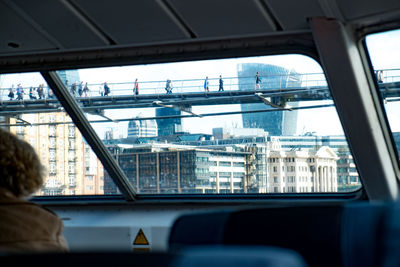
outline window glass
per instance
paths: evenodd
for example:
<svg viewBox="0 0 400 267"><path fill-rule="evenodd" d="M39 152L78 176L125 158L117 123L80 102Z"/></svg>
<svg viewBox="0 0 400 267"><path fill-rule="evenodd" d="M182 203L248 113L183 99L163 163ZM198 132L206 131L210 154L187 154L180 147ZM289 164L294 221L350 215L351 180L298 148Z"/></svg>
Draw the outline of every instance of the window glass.
<svg viewBox="0 0 400 267"><path fill-rule="evenodd" d="M400 40L400 30L393 30L387 32L372 34L366 37L366 44L370 57L374 71L375 78L377 83L378 89L381 95L389 124L398 154L400 156L400 101L400 52L399 48Z"/></svg>
<svg viewBox="0 0 400 267"><path fill-rule="evenodd" d="M156 64L74 70L58 72L67 89L83 109L95 130L139 194L174 194L197 193L201 194L250 193L282 193L343 192L356 190L361 186L357 172L321 67L312 59L299 55L286 55ZM115 186L107 183L113 179L106 174L104 188L116 192Z"/></svg>
<svg viewBox="0 0 400 267"><path fill-rule="evenodd" d="M0 122L1 127L10 131L31 144L38 154L46 170L44 185L35 195L44 196L71 195L105 195L104 184L104 173L102 165L68 115L63 111L62 107L39 73L26 73L24 74L9 74L0 76L1 99Z"/></svg>

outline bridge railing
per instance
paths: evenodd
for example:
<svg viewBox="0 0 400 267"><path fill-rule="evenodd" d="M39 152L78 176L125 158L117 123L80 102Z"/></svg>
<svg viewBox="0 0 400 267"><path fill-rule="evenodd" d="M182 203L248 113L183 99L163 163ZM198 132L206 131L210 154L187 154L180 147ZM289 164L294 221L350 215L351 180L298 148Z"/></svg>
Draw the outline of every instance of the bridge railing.
<svg viewBox="0 0 400 267"><path fill-rule="evenodd" d="M382 82L385 83L399 82L400 80L400 69L383 69L378 71L382 71Z"/></svg>
<svg viewBox="0 0 400 267"><path fill-rule="evenodd" d="M326 87L327 84L324 73L310 73L300 74L296 73L280 74L260 75L261 80L260 90L275 89L285 89L290 88L311 89L314 87ZM205 79L185 79L181 80L172 80L172 94L181 94L199 92L205 92L204 85ZM223 81L223 91L247 90L251 91L257 89L255 83L255 76L249 77L222 77ZM139 89L139 95L145 94L160 95L166 94L166 80L161 81L138 81ZM130 82L118 83L107 83L111 90L109 96L123 96L134 95L134 81ZM104 89L104 83L88 84L89 92L78 95L78 84L76 87L75 97L98 97L103 95ZM383 82L387 83L400 81L400 69L383 69ZM29 90L32 86L35 88L33 97L38 98L37 87L39 85L29 84L25 81L20 81L28 84L23 84L24 95L21 97L25 100L30 99ZM219 91L219 77L212 77L208 79L209 81L209 92ZM8 96L10 91L10 87L0 88L0 101L11 100ZM46 86L44 88L44 99L52 98L51 89ZM17 96L16 87L13 88L14 96L12 100L16 100ZM71 84L67 88L71 93Z"/></svg>

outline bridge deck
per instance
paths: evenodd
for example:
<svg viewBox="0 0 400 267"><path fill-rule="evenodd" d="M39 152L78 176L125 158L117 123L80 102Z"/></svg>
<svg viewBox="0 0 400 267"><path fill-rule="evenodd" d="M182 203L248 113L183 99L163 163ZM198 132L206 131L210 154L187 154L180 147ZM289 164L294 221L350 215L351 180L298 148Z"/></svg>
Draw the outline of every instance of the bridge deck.
<svg viewBox="0 0 400 267"><path fill-rule="evenodd" d="M263 97L270 98L274 104L276 99L283 99L287 102L310 101L325 100L332 99L329 90L326 86L307 87L299 87L295 88L275 89L253 90L241 91L237 90L231 91L195 92L191 92L175 94L154 94L103 96L85 97L77 97L76 100L85 112L92 112L107 109L144 108L157 107L161 105L171 105L185 108L195 106L212 105L264 103L255 93L261 93ZM5 100L0 102L0 116L12 115L24 113L53 112L63 110L62 106L57 99L25 99L21 100ZM394 82L392 83L383 83L379 85L383 98L391 98L400 96L400 82Z"/></svg>

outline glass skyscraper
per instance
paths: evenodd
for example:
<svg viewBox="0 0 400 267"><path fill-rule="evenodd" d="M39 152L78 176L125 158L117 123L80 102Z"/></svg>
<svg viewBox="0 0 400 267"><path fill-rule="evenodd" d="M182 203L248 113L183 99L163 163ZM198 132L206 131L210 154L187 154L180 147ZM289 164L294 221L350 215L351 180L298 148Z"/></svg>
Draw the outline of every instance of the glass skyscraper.
<svg viewBox="0 0 400 267"><path fill-rule="evenodd" d="M182 130L182 125L181 118L168 118L164 119L157 119L158 131L158 136L170 136ZM181 111L179 109L165 108L157 108L156 111L156 117L174 116L178 116L181 115Z"/></svg>
<svg viewBox="0 0 400 267"><path fill-rule="evenodd" d="M77 84L80 83L80 78L78 70L61 70L57 72L60 78L64 84L65 84L67 80L69 86L72 85L75 81Z"/></svg>
<svg viewBox="0 0 400 267"><path fill-rule="evenodd" d="M244 91L255 90L255 77L257 72L259 72L261 79L260 90L271 89L284 89L290 87L301 87L301 76L294 71L278 66L268 64L256 63L243 63L237 65L239 90ZM297 126L297 111L274 111L270 112L247 113L242 114L243 126L245 128L259 128L263 129L273 136L288 135L292 135L296 134ZM263 103L259 104L242 104L241 107L242 111L260 110L267 109L276 109ZM297 101L289 104L292 107L298 106ZM272 97L271 100L273 102L280 99L277 97Z"/></svg>

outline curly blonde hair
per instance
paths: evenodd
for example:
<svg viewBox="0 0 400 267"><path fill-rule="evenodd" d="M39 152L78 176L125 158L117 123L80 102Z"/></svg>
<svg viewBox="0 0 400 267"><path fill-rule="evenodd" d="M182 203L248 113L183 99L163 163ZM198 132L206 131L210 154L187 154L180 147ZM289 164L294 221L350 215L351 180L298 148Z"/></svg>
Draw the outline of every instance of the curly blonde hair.
<svg viewBox="0 0 400 267"><path fill-rule="evenodd" d="M0 129L0 186L12 192L16 197L26 197L31 195L41 187L43 183L44 167L41 163L39 158L33 147L25 141L20 139L6 130Z"/></svg>

